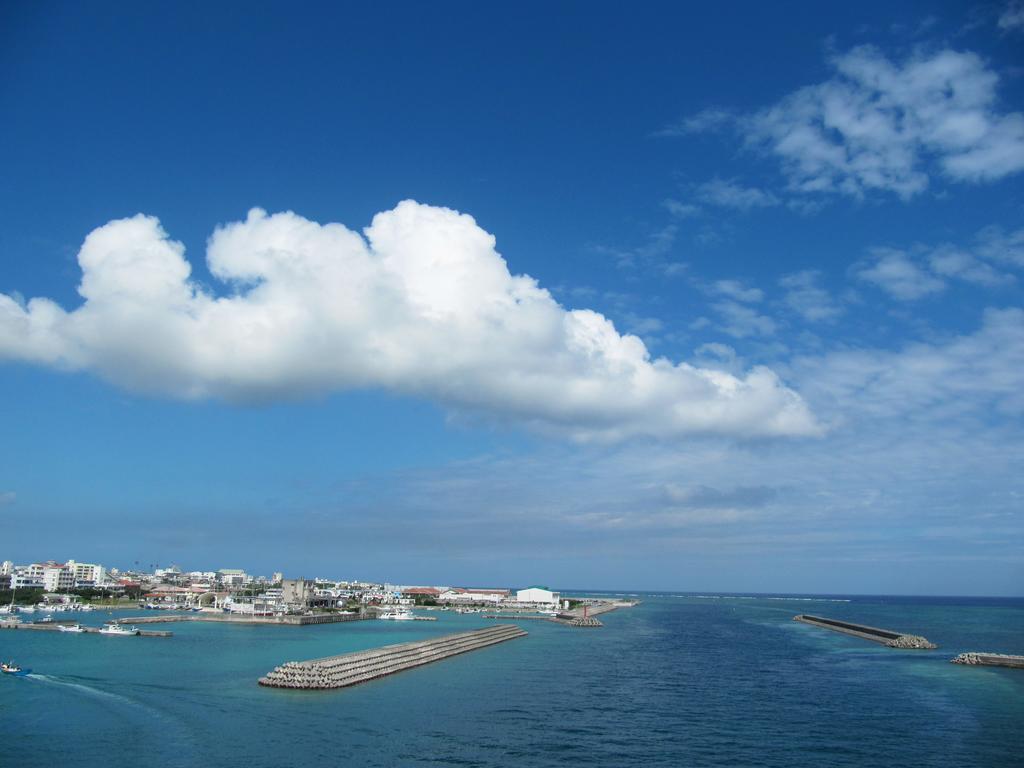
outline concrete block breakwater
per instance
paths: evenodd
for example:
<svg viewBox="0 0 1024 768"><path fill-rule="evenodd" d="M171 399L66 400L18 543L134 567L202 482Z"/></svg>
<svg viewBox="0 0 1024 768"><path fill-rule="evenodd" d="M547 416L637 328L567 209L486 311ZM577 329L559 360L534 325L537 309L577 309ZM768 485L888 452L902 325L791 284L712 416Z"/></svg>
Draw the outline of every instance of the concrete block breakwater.
<svg viewBox="0 0 1024 768"><path fill-rule="evenodd" d="M523 636L528 634L516 625L505 624L428 640L384 646L376 649L299 662L289 662L277 667L259 680L259 684L265 686L298 689L330 689L350 686Z"/></svg>
<svg viewBox="0 0 1024 768"><path fill-rule="evenodd" d="M921 636L906 634L890 630L856 624L839 620L809 615L799 614L793 620L857 637L885 645L889 647L901 649L933 649L937 646Z"/></svg>
<svg viewBox="0 0 1024 768"><path fill-rule="evenodd" d="M979 652L969 652L959 654L950 663L966 665L997 666L1024 669L1024 655L1013 655Z"/></svg>

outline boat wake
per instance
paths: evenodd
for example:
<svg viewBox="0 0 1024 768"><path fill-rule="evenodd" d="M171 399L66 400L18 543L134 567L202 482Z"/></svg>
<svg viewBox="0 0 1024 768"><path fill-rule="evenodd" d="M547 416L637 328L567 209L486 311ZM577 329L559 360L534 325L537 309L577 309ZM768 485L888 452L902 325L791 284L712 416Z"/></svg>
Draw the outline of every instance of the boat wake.
<svg viewBox="0 0 1024 768"><path fill-rule="evenodd" d="M144 708L136 702L124 696L60 677L37 673L31 673L25 676L28 679L73 689L88 695L118 702L138 708Z"/></svg>

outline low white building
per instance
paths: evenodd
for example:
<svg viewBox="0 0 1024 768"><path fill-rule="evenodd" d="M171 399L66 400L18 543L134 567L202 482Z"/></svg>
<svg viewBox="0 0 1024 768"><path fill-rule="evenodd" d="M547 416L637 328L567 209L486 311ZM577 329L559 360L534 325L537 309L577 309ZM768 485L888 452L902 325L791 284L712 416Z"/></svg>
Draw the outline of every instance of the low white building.
<svg viewBox="0 0 1024 768"><path fill-rule="evenodd" d="M551 591L546 586L531 586L524 589L517 590L516 595L516 602L525 604L548 605L555 607L559 606L560 598L560 593Z"/></svg>
<svg viewBox="0 0 1024 768"><path fill-rule="evenodd" d="M11 575L11 588L16 590L19 589L44 589L43 579L41 575L36 575L27 570L15 570Z"/></svg>
<svg viewBox="0 0 1024 768"><path fill-rule="evenodd" d="M510 590L504 589L485 589L451 588L439 594L438 601L443 602L468 603L500 603L510 598Z"/></svg>

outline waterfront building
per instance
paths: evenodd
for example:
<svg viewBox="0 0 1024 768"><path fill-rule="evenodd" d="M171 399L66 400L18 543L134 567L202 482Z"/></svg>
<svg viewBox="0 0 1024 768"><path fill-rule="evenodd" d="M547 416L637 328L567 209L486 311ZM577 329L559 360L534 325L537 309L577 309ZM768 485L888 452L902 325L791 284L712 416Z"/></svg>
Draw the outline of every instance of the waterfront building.
<svg viewBox="0 0 1024 768"><path fill-rule="evenodd" d="M560 593L549 590L546 586L533 586L518 590L517 589L516 598L517 603L544 605L557 607L560 601Z"/></svg>
<svg viewBox="0 0 1024 768"><path fill-rule="evenodd" d="M459 588L453 587L442 593L438 599L443 602L482 603L499 603L508 599L512 593L509 589L486 588Z"/></svg>
<svg viewBox="0 0 1024 768"><path fill-rule="evenodd" d="M281 584L282 598L282 602L289 607L300 607L305 608L315 596L316 589L314 580L298 579L282 579Z"/></svg>
<svg viewBox="0 0 1024 768"><path fill-rule="evenodd" d="M29 571L16 569L11 575L11 589L44 589L42 575L35 575Z"/></svg>
<svg viewBox="0 0 1024 768"><path fill-rule="evenodd" d="M0 563L0 575L8 576L12 574L14 570L14 566L12 561L7 560Z"/></svg>
<svg viewBox="0 0 1024 768"><path fill-rule="evenodd" d="M71 571L75 587L91 587L99 585L106 581L107 573L103 565L86 563L80 563L74 560L68 560L66 565Z"/></svg>
<svg viewBox="0 0 1024 768"><path fill-rule="evenodd" d="M218 578L223 586L228 587L240 587L251 581L251 577L246 574L244 570L238 569L220 569L217 573Z"/></svg>
<svg viewBox="0 0 1024 768"><path fill-rule="evenodd" d="M61 592L74 588L74 575L71 569L63 564L53 563L55 564L48 564L43 570L43 581L44 589L49 592Z"/></svg>

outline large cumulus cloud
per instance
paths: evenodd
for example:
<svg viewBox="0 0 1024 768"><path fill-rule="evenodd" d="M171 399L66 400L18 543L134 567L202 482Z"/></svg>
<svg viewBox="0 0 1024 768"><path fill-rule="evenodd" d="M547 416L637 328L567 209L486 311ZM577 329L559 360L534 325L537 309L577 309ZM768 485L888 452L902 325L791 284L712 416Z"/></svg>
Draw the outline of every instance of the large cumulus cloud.
<svg viewBox="0 0 1024 768"><path fill-rule="evenodd" d="M588 309L564 309L531 277L511 274L494 241L469 215L406 200L390 211L379 213L362 235L335 223L321 225L290 212L271 215L254 208L245 220L217 228L208 243L209 271L227 287L217 295L193 281L183 245L170 239L155 218L141 215L108 223L89 234L79 253L82 305L69 311L42 297L24 303L0 293L0 358L93 372L132 391L183 398L215 398L247 402L358 388L376 388L431 398L448 407L478 412L582 439L614 440L634 436L672 437L696 432L752 436L815 434L819 428L803 401L767 368L756 367L742 377L651 356L639 337L619 334L607 318Z"/></svg>

